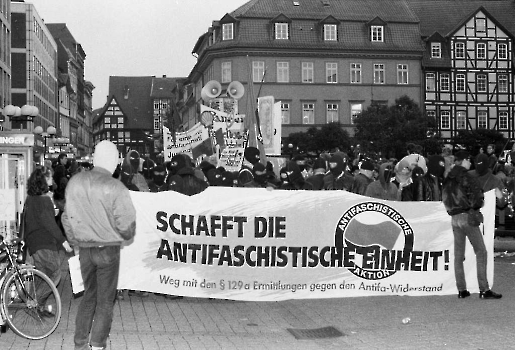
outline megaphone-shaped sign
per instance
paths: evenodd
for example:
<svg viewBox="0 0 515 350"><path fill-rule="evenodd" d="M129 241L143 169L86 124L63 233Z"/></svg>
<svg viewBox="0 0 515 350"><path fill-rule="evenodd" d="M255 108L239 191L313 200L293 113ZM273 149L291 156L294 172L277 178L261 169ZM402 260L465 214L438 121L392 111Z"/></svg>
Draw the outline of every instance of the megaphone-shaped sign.
<svg viewBox="0 0 515 350"><path fill-rule="evenodd" d="M217 81L215 80L211 80L202 88L201 92L201 96L204 101L208 101L217 97L221 94L222 90L221 84Z"/></svg>
<svg viewBox="0 0 515 350"><path fill-rule="evenodd" d="M227 94L232 98L236 100L238 100L243 96L244 92L244 86L238 81L233 81L228 85L227 90Z"/></svg>

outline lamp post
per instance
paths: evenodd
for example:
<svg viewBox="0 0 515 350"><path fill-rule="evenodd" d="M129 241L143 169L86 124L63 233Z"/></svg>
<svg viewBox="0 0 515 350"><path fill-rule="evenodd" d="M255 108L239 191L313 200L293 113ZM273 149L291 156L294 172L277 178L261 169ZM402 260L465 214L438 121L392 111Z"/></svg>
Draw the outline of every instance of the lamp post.
<svg viewBox="0 0 515 350"><path fill-rule="evenodd" d="M55 136L56 132L56 128L53 126L49 126L46 131L47 132L43 132L43 128L40 126L36 126L34 129L34 133L40 135L44 138L44 153L43 160L47 158L46 156L47 152L47 140L48 138L52 138Z"/></svg>
<svg viewBox="0 0 515 350"><path fill-rule="evenodd" d="M21 107L10 105L6 105L3 110L3 115L4 115L10 118L11 123L15 122L19 122L20 130L22 130L22 122L33 121L35 117L39 115L39 110L37 107L30 105L25 105Z"/></svg>

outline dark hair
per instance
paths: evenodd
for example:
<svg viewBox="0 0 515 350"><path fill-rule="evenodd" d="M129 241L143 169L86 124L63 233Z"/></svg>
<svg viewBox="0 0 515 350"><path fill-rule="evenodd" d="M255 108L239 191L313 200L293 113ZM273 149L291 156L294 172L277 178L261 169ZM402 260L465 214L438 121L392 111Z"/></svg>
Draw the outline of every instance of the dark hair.
<svg viewBox="0 0 515 350"><path fill-rule="evenodd" d="M48 192L49 188L46 178L48 177L52 177L52 172L51 168L44 166L37 166L34 170L29 177L28 181L27 190L27 194L30 196L41 195Z"/></svg>

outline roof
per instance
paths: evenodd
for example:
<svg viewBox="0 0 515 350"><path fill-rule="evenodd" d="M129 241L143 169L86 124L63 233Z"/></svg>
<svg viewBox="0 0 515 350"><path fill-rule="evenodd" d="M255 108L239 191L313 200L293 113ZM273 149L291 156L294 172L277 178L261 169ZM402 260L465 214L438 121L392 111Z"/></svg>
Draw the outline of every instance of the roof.
<svg viewBox="0 0 515 350"><path fill-rule="evenodd" d="M375 0L299 0L300 6L294 6L292 0L252 0L229 13L238 21L237 32L234 40L223 41L219 40L205 50L225 50L229 48L248 48L273 50L296 49L317 52L321 50L332 52L351 52L355 50L381 52L409 52L420 55L424 49L420 36L417 17L406 4L404 0L379 1ZM287 17L291 22L290 36L289 40L275 40L270 25L274 18ZM337 42L327 42L322 39L322 23L329 15L341 23ZM370 42L369 37L369 23L375 19L386 22L384 43Z"/></svg>
<svg viewBox="0 0 515 350"><path fill-rule="evenodd" d="M77 42L67 27L66 23L44 23L52 35L55 40L60 39L67 48L73 53L78 52L82 59L85 59L86 55L80 43Z"/></svg>
<svg viewBox="0 0 515 350"><path fill-rule="evenodd" d="M421 36L425 37L430 36L436 31L440 32L443 36L447 36L455 30L463 23L463 21L475 13L482 7L502 26L513 35L515 35L515 2L511 0L491 0L487 1L483 0L405 0L420 21Z"/></svg>

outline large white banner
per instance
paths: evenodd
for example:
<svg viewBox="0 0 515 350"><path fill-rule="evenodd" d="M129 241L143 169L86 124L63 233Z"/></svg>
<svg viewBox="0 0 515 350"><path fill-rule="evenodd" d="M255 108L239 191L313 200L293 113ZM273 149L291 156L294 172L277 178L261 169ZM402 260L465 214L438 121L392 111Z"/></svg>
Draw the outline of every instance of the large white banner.
<svg viewBox="0 0 515 350"><path fill-rule="evenodd" d="M289 191L260 189L209 187L206 191L191 197L172 192L147 193L130 192L138 215L136 238L122 249L119 288L176 295L244 300L275 300L390 295L407 295L416 296L457 294L454 275L453 236L450 218L441 202L404 202L382 201L342 191ZM488 252L488 279L493 286L493 250L495 197L492 191L485 195L485 205L482 210L486 222L481 226ZM469 244L466 250L465 266L468 290L478 292L475 255Z"/></svg>

